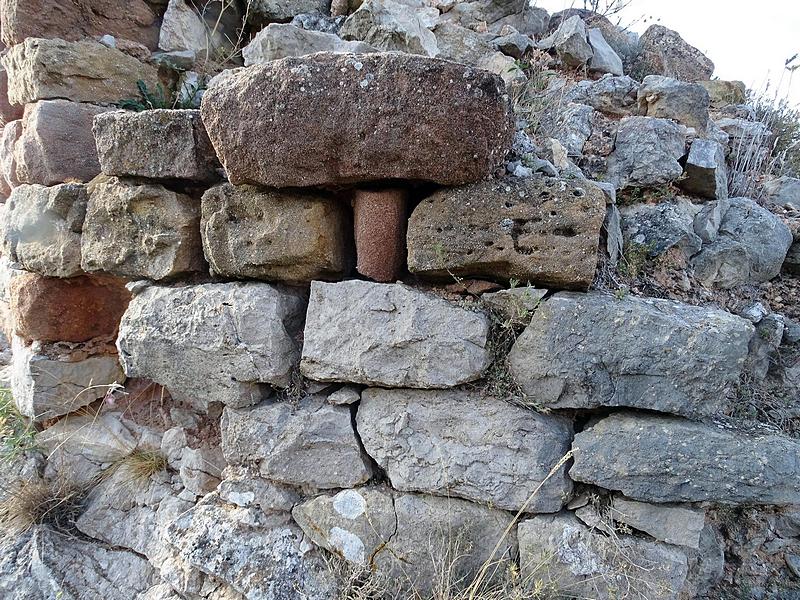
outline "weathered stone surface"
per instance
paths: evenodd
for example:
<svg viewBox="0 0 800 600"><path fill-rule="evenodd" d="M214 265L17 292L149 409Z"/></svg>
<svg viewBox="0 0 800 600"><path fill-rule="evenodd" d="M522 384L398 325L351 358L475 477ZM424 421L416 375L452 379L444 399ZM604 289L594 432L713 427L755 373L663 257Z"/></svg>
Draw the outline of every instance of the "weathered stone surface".
<svg viewBox="0 0 800 600"><path fill-rule="evenodd" d="M511 370L524 392L544 406L555 408L592 408L600 406L628 406L690 416L711 415L723 407L725 389L737 381L748 353L748 344L754 330L749 321L720 310L698 307L661 299L646 299L629 296L621 300L598 293L560 293L543 302L537 309L527 329L520 335L509 356Z"/></svg>
<svg viewBox="0 0 800 600"><path fill-rule="evenodd" d="M703 243L712 241L716 238L722 217L729 207L727 200L702 204L693 204L686 198L679 196L673 199L653 204L642 203L620 207L624 245L649 258L658 258L673 249L679 250L680 254L673 253L671 258L687 261L701 249Z"/></svg>
<svg viewBox="0 0 800 600"><path fill-rule="evenodd" d="M764 189L768 199L772 204L789 208L795 210L800 211L800 178L795 178L787 176L783 176L776 179L771 179L765 182Z"/></svg>
<svg viewBox="0 0 800 600"><path fill-rule="evenodd" d="M45 99L62 98L78 102L105 102L114 103L126 98L139 98L137 81L142 79L152 90L158 82L157 70L118 50L88 39L77 42L68 42L58 39L27 38L24 42L13 47L1 60L7 71L9 82L9 101L15 104L23 104Z"/></svg>
<svg viewBox="0 0 800 600"><path fill-rule="evenodd" d="M408 265L411 272L430 277L475 276L504 281L511 279L561 288L586 289L594 279L600 230L605 214L605 198L601 190L588 182L546 178L534 179L508 178L438 191L421 202L413 212L408 225Z"/></svg>
<svg viewBox="0 0 800 600"><path fill-rule="evenodd" d="M709 80L714 70L714 63L696 48L690 45L676 32L660 25L651 25L639 39L639 52L633 64L631 73L634 78L641 79L649 75L662 75L689 82Z"/></svg>
<svg viewBox="0 0 800 600"><path fill-rule="evenodd" d="M373 472L362 452L352 425L350 408L343 406L334 406L326 402L324 394L305 397L296 406L286 402L266 402L249 409L226 408L221 423L223 452L229 464L257 463L261 476L285 484L322 489L353 487L366 482Z"/></svg>
<svg viewBox="0 0 800 600"><path fill-rule="evenodd" d="M212 492L220 482L221 475L226 463L219 447L206 447L192 448L187 446L183 448L180 463L180 468L179 472L181 481L185 489L199 496Z"/></svg>
<svg viewBox="0 0 800 600"><path fill-rule="evenodd" d="M705 526L705 516L704 511L676 505L656 505L629 500L621 497L615 497L611 509L611 517L616 521L624 523L633 528L651 535L658 540L671 544L699 549L701 534Z"/></svg>
<svg viewBox="0 0 800 600"><path fill-rule="evenodd" d="M122 3L112 0L73 0L66 2L55 0L2 0L3 23L2 28L2 41L10 47L32 37L47 38L57 38L70 41L80 40L86 37L97 37L107 34L140 43L154 50L158 39L159 26L153 7L145 0L134 0Z"/></svg>
<svg viewBox="0 0 800 600"><path fill-rule="evenodd" d="M589 28L587 32L588 42L594 54L589 61L589 70L602 73L607 73L621 77L624 73L622 60L608 43L605 39L601 30L597 28Z"/></svg>
<svg viewBox="0 0 800 600"><path fill-rule="evenodd" d="M300 370L309 378L320 381L340 381L392 387L444 388L475 380L482 376L490 362L487 341L489 323L485 315L458 307L448 301L399 284L380 284L354 280L337 283L312 282Z"/></svg>
<svg viewBox="0 0 800 600"><path fill-rule="evenodd" d="M66 279L42 276L34 273L21 273L10 280L10 305L15 333L24 339L48 342L82 342L97 337L114 337L131 295L118 278L97 276L83 276Z"/></svg>
<svg viewBox="0 0 800 600"><path fill-rule="evenodd" d="M248 183L280 187L342 184L389 179L427 180L451 186L486 177L501 161L510 145L513 132L505 87L500 77L452 63L400 53L383 53L364 55L321 53L302 58L288 58L223 74L210 85L201 108L204 124L233 184ZM320 114L319 106L329 107ZM308 119L310 113L319 117Z"/></svg>
<svg viewBox="0 0 800 600"><path fill-rule="evenodd" d="M491 34L480 33L447 21L437 25L434 31L438 48L437 57L470 65L481 66L481 62L496 52Z"/></svg>
<svg viewBox="0 0 800 600"><path fill-rule="evenodd" d="M491 33L498 33L506 26L511 26L522 34L539 37L547 31L550 19L549 15L545 9L531 5L522 0L468 0L453 3L452 7L440 16L440 20L454 22L464 27L472 28L480 24L485 24Z"/></svg>
<svg viewBox="0 0 800 600"><path fill-rule="evenodd" d="M638 101L640 110L643 115L660 118L672 119L688 127L692 127L701 132L705 132L709 118L708 112L710 100L708 93L702 85L679 81L674 78L656 75L650 75L645 77L638 91Z"/></svg>
<svg viewBox="0 0 800 600"><path fill-rule="evenodd" d="M554 125L554 129L551 133L563 146L569 157L577 159L583 155L584 147L592 133L595 110L590 106L577 103L569 102L560 111Z"/></svg>
<svg viewBox="0 0 800 600"><path fill-rule="evenodd" d="M631 186L657 186L672 182L682 175L683 170L678 161L685 153L686 132L684 127L667 119L639 116L622 118L616 135L615 149L609 158L608 167L609 179L615 183L618 189Z"/></svg>
<svg viewBox="0 0 800 600"><path fill-rule="evenodd" d="M72 277L82 274L81 265L80 238L88 200L85 186L81 184L64 184L51 187L36 185L25 185L15 188L5 206L5 213L2 220L3 250L13 261L19 262L24 269L46 276L55 277Z"/></svg>
<svg viewBox="0 0 800 600"><path fill-rule="evenodd" d="M144 177L152 179L183 179L197 181L212 181L219 178L218 170L220 166L197 110L169 110L161 109L138 112L116 111L101 114L94 120L93 131L102 172L107 175Z"/></svg>
<svg viewBox="0 0 800 600"><path fill-rule="evenodd" d="M745 103L747 90L745 84L741 81L729 81L716 79L705 81L700 80L696 82L703 86L709 94L712 109L721 109L729 105L740 105Z"/></svg>
<svg viewBox="0 0 800 600"><path fill-rule="evenodd" d="M148 378L167 387L173 396L191 400L203 408L211 402L220 402L237 408L260 402L262 395L261 382L285 387L299 355L299 349L295 337L301 326L305 304L300 293L260 283L218 283L173 288L148 286L136 294L123 318L117 343L122 364L128 376Z"/></svg>
<svg viewBox="0 0 800 600"><path fill-rule="evenodd" d="M70 357L51 357L42 353L40 349L26 345L16 336L13 340L13 354L11 370L11 388L15 403L22 414L37 421L42 421L73 412L105 396L112 384L122 384L125 378L116 356L96 355L77 360Z"/></svg>
<svg viewBox="0 0 800 600"><path fill-rule="evenodd" d="M292 56L296 57L321 52L348 53L359 54L378 51L377 49L361 41L347 41L332 33L308 30L289 24L271 23L255 35L251 42L241 50L245 66L249 66Z"/></svg>
<svg viewBox="0 0 800 600"><path fill-rule="evenodd" d="M316 192L270 190L247 186L235 186L226 183L212 188L203 194L201 229L204 252L212 273L227 277L263 279L269 281L306 282L315 279L338 279L347 273L351 265L350 219L344 202Z"/></svg>
<svg viewBox="0 0 800 600"><path fill-rule="evenodd" d="M23 131L22 120L20 119L6 124L3 128L0 140L0 169L3 181L3 192L10 194L11 190L20 184L16 170L17 166L14 151L16 143Z"/></svg>
<svg viewBox="0 0 800 600"><path fill-rule="evenodd" d="M314 543L354 564L372 567L383 552L390 554L392 549L386 547L394 535L398 526L394 503L393 493L390 489L377 488L346 489L332 496L321 495L296 505L292 511L293 518Z"/></svg>
<svg viewBox="0 0 800 600"><path fill-rule="evenodd" d="M378 488L363 488L358 490L345 490L333 496L320 496L295 507L293 515L304 531L315 543L341 556L352 563L366 565L387 576L391 586L403 590L412 589L426 597L436 587L437 575L441 576L441 568L432 557L446 557L454 580L471 582L487 559L499 567L486 573L488 581L502 573L516 546L515 531L504 537L504 531L513 518L510 514L456 498L443 498L412 494L399 494ZM497 553L492 553L499 542Z"/></svg>
<svg viewBox="0 0 800 600"><path fill-rule="evenodd" d="M697 139L692 143L684 169L684 175L677 183L679 187L687 192L711 199L723 199L728 197L728 173L725 160L725 149L719 142L709 139Z"/></svg>
<svg viewBox="0 0 800 600"><path fill-rule="evenodd" d="M520 33L512 28L511 32L496 38L491 41L492 45L505 54L516 59L522 59L526 52L535 47L535 44L530 36Z"/></svg>
<svg viewBox="0 0 800 600"><path fill-rule="evenodd" d="M88 187L89 201L81 239L82 267L86 272L101 271L132 279L144 278L158 280L205 270L200 233L200 202L186 195L174 192L158 184L101 176L92 181Z"/></svg>
<svg viewBox="0 0 800 600"><path fill-rule="evenodd" d="M4 67L0 66L0 122L4 125L18 119L22 119L24 106L16 104L11 104L8 100L8 78Z"/></svg>
<svg viewBox="0 0 800 600"><path fill-rule="evenodd" d="M406 240L408 193L402 189L385 189L381 190L356 190L353 201L354 234L357 258L357 271L362 275L379 282L393 282L399 278L406 260Z"/></svg>
<svg viewBox="0 0 800 600"><path fill-rule="evenodd" d="M583 67L593 56L593 50L587 39L587 34L584 21L578 16L574 15L562 21L558 28L549 36L538 43L540 49L553 49L561 61L568 67Z"/></svg>
<svg viewBox="0 0 800 600"><path fill-rule="evenodd" d="M702 250L692 261L695 275L704 286L727 289L744 284L768 281L778 275L792 241L792 235L788 226L778 217L749 199L743 198L733 198L720 226L718 236L713 243L705 245Z"/></svg>
<svg viewBox="0 0 800 600"><path fill-rule="evenodd" d="M626 69L638 51L638 40L633 38L628 31L624 30L613 23L606 17L591 10L574 8L570 8L553 14L549 21L549 29L552 30L560 26L563 21L577 15L586 23L587 28L595 28L601 31L604 38L626 65Z"/></svg>
<svg viewBox="0 0 800 600"><path fill-rule="evenodd" d="M310 600L328 600L333 594L334 582L321 557L302 543L302 532L278 515L269 515L256 508L246 508L230 505L222 501L216 493L212 493L190 510L181 515L168 528L168 539L177 548L182 559L197 569L223 581L247 598L263 600L282 600L300 597Z"/></svg>
<svg viewBox="0 0 800 600"><path fill-rule="evenodd" d="M686 555L678 548L625 535L618 535L610 538L592 530L567 513L549 516L538 516L520 523L518 527L522 576L544 580L546 586L570 597L590 598L598 600L613 600L622 591L628 597L646 598L650 600L677 600L685 584L688 568Z"/></svg>
<svg viewBox="0 0 800 600"><path fill-rule="evenodd" d="M347 18L341 29L341 34L344 39L363 41L383 51L399 51L436 57L438 50L436 38L430 29L438 20L438 12L435 8L422 6L412 9L404 3L391 0L364 0L360 7Z"/></svg>
<svg viewBox="0 0 800 600"><path fill-rule="evenodd" d="M293 17L306 13L325 13L330 5L330 0L253 0L250 6L250 10L254 15L262 18L266 21L275 22L288 21L293 19Z"/></svg>
<svg viewBox="0 0 800 600"><path fill-rule="evenodd" d="M15 145L16 176L20 183L52 185L64 182L89 181L101 172L91 128L93 117L110 109L62 100L49 100L27 105L22 123L22 133Z"/></svg>
<svg viewBox="0 0 800 600"><path fill-rule="evenodd" d="M36 526L33 530L15 538L0 556L0 595L7 598L30 600L53 598L64 600L105 599L110 600L128 600L136 598L158 582L158 575L147 560L136 554L55 532L45 526Z"/></svg>
<svg viewBox="0 0 800 600"><path fill-rule="evenodd" d="M561 417L547 416L509 404L498 398L486 398L477 393L458 391L386 390L373 388L363 391L357 417L357 429L367 452L385 470L394 489L460 497L507 510L531 512L558 512L572 487L563 467L546 483L530 502L529 496L568 450L572 436L572 425Z"/></svg>
<svg viewBox="0 0 800 600"><path fill-rule="evenodd" d="M800 445L797 441L777 434L756 436L689 421L675 417L617 413L600 421L576 435L574 443L575 462L569 473L572 479L623 492L627 497L648 502L681 502L712 501L727 504L796 504L800 499Z"/></svg>

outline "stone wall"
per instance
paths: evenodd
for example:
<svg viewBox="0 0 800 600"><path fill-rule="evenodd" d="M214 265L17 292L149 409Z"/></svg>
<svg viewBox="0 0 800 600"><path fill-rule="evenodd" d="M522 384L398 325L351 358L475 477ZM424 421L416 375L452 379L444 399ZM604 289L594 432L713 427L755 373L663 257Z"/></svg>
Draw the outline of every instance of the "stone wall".
<svg viewBox="0 0 800 600"><path fill-rule="evenodd" d="M743 85L711 79L713 63L671 31L655 25L636 41L593 12L567 11L552 16L518 2L306 1L208 4L202 12L182 0L78 3L0 1L5 86L2 103L2 308L11 355L5 373L13 401L2 427L10 458L3 470L0 596L23 599L254 600L404 598L682 598L789 598L800 592L800 338L797 260L800 225L800 179L770 177L756 198L729 197L742 173L741 149L767 147L771 134L744 102Z"/></svg>

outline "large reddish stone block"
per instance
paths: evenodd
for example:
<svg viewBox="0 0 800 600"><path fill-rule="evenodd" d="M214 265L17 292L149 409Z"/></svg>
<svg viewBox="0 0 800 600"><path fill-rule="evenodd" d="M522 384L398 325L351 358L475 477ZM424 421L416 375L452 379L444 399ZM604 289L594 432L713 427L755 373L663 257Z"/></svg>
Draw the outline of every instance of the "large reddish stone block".
<svg viewBox="0 0 800 600"><path fill-rule="evenodd" d="M355 194L353 205L354 213L354 227L357 256L357 272L378 282L395 282L400 275L405 261L406 248L405 241L407 217L407 194L405 190L396 189L386 190L358 190Z"/></svg>
<svg viewBox="0 0 800 600"><path fill-rule="evenodd" d="M97 37L107 34L141 43L153 51L157 47L159 28L156 14L145 0L0 0L0 16L2 20L2 41L9 46L20 43L28 37L58 38L70 41L80 40L85 37Z"/></svg>
<svg viewBox="0 0 800 600"><path fill-rule="evenodd" d="M103 276L81 276L67 279L46 277L31 273L23 273L12 278L9 286L11 315L14 333L25 340L49 342L63 341L70 342L83 342L94 338L115 337L122 316L130 300L130 294L120 279Z"/></svg>
<svg viewBox="0 0 800 600"><path fill-rule="evenodd" d="M88 104L71 102L64 100L47 100L26 106L22 124L22 133L15 145L16 175L20 183L39 184L49 186L67 182L88 182L101 172L92 127L94 116L111 109Z"/></svg>
<svg viewBox="0 0 800 600"><path fill-rule="evenodd" d="M342 54L322 52L302 57L291 57L245 68L225 71L213 80L203 98L200 113L212 143L233 184L250 184L274 187L332 186L391 180L423 180L450 186L484 179L503 163L514 133L508 94L502 78L490 72L438 59L397 52L362 54Z"/></svg>

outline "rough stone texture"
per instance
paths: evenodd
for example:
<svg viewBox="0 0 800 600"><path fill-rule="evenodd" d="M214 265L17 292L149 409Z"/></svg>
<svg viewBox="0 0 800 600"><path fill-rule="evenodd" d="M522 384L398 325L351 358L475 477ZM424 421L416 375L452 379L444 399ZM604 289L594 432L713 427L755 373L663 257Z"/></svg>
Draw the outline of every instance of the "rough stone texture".
<svg viewBox="0 0 800 600"><path fill-rule="evenodd" d="M4 67L0 66L0 122L4 125L12 121L22 118L24 106L12 104L8 101L8 78Z"/></svg>
<svg viewBox="0 0 800 600"><path fill-rule="evenodd" d="M330 0L253 0L250 9L254 15L259 17L266 21L274 21L278 22L291 20L295 16L307 13L325 13L328 9L330 5Z"/></svg>
<svg viewBox="0 0 800 600"><path fill-rule="evenodd" d="M800 212L800 178L795 178L787 176L783 176L778 178L766 181L764 185L764 190L768 199L772 204L789 208Z"/></svg>
<svg viewBox="0 0 800 600"><path fill-rule="evenodd" d="M648 75L662 75L683 81L692 82L710 79L714 69L714 63L696 48L688 44L678 33L660 25L651 25L639 39L639 52L632 66L631 75L637 79L642 79Z"/></svg>
<svg viewBox="0 0 800 600"><path fill-rule="evenodd" d="M243 15L238 4L215 1L198 4L189 0L169 0L161 24L158 45L160 49L169 52L185 52L197 57L198 61L205 61L207 57L226 56L233 53L234 40L238 38L242 25Z"/></svg>
<svg viewBox="0 0 800 600"><path fill-rule="evenodd" d="M627 497L648 502L683 502L712 501L727 504L797 504L800 499L800 444L795 440L777 434L756 436L673 417L618 413L600 421L576 435L574 443L575 462L569 473L572 479L623 492Z"/></svg>
<svg viewBox="0 0 800 600"><path fill-rule="evenodd" d="M3 181L2 192L9 194L14 187L20 185L16 170L17 166L14 151L16 143L22 134L23 128L21 119L6 124L3 128L0 140L0 169Z"/></svg>
<svg viewBox="0 0 800 600"><path fill-rule="evenodd" d="M522 576L545 580L546 586L555 588L558 593L573 597L612 600L619 597L642 598L649 600L677 600L686 580L688 568L686 555L678 548L625 535L619 535L609 538L585 526L569 513L548 516L538 516L520 523L518 527Z"/></svg>
<svg viewBox="0 0 800 600"><path fill-rule="evenodd" d="M260 401L263 393L261 382L285 387L299 355L299 349L295 337L301 326L305 304L299 292L287 290L260 283L218 283L173 288L148 286L136 294L123 318L117 343L122 364L128 376L148 378L167 387L173 396L190 400L204 408L211 402L219 402L235 407L249 406Z"/></svg>
<svg viewBox="0 0 800 600"><path fill-rule="evenodd" d="M80 238L88 200L86 188L83 184L63 184L52 187L36 185L23 185L14 189L5 206L5 212L2 222L3 252L14 261L19 262L24 269L46 276L55 277L73 277L81 274Z"/></svg>
<svg viewBox="0 0 800 600"><path fill-rule="evenodd" d="M133 0L123 3L112 0L72 0L68 2L57 0L1 0L0 7L3 16L2 33L2 42L10 47L32 37L57 38L70 41L80 40L86 37L97 37L107 34L140 43L152 50L156 48L159 28L156 15L146 0Z"/></svg>
<svg viewBox="0 0 800 600"><path fill-rule="evenodd" d="M570 447L572 435L572 424L560 417L546 416L509 404L498 398L486 398L477 393L459 391L385 390L374 388L363 391L357 417L357 429L367 452L385 470L394 489L460 497L506 510L532 512L558 512L573 487L563 467L547 482L529 503L528 498Z"/></svg>
<svg viewBox="0 0 800 600"><path fill-rule="evenodd" d="M591 284L595 272L600 231L605 215L605 198L601 190L587 181L575 181L546 178L508 178L456 188L440 190L421 202L413 212L408 225L408 263L410 271L426 277L449 278L453 275L479 277L502 281L511 279L568 289L585 289Z"/></svg>
<svg viewBox="0 0 800 600"><path fill-rule="evenodd" d="M362 452L351 421L351 413L348 407L330 405L322 394L305 398L295 405L285 402L266 402L249 409L226 408L221 423L223 453L229 464L257 463L261 476L273 481L291 485L321 489L352 487L366 482L372 474L372 470Z"/></svg>
<svg viewBox="0 0 800 600"><path fill-rule="evenodd" d="M437 572L441 576L441 567L437 565L438 556L453 561L451 574L455 580L470 581L488 559L499 567L487 572L488 581L502 573L516 546L516 536L513 530L505 537L504 532L512 519L511 514L455 498L443 498L412 494L395 494L393 500L390 490L363 488L358 490L345 490L334 496L320 496L297 506L293 511L293 515L306 534L317 544L339 554L352 563L368 565L387 577L388 585L403 590L413 589L427 598L436 585ZM492 553L499 541L498 551Z"/></svg>
<svg viewBox="0 0 800 600"><path fill-rule="evenodd" d="M562 21L558 28L549 36L538 43L539 49L554 50L560 60L568 67L583 67L593 56L593 50L587 39L587 34L584 21L578 16L574 15Z"/></svg>
<svg viewBox="0 0 800 600"><path fill-rule="evenodd" d="M302 532L279 516L266 514L258 508L247 508L230 505L224 502L215 494L210 494L194 507L180 516L168 528L169 541L178 549L181 558L194 567L228 584L246 598L262 600L286 600L299 597L309 600L328 600L333 594L333 580L320 556L302 544Z"/></svg>
<svg viewBox="0 0 800 600"><path fill-rule="evenodd" d="M535 313L528 328L519 336L509 356L511 370L524 392L541 405L553 408L594 408L600 406L629 406L690 416L711 415L724 406L724 390L737 381L748 353L748 345L754 330L749 321L720 310L698 307L667 300L627 297L621 300L598 293L559 293L541 304Z"/></svg>
<svg viewBox="0 0 800 600"><path fill-rule="evenodd" d="M701 534L705 526L705 516L704 511L676 505L656 505L629 500L618 496L612 501L611 516L615 521L622 522L635 529L648 533L658 540L671 544L699 549Z"/></svg>
<svg viewBox="0 0 800 600"><path fill-rule="evenodd" d="M679 196L674 199L660 202L656 204L640 203L620 207L624 245L652 260L674 250L680 251L670 253L670 260L680 260L680 264L684 265L699 251L704 243L716 240L722 217L728 209L729 202L725 200L700 204L694 204L684 197Z"/></svg>
<svg viewBox="0 0 800 600"><path fill-rule="evenodd" d="M302 355L301 368L304 375L317 381L340 381L392 387L444 388L475 380L482 376L490 362L487 341L489 322L485 315L459 307L445 300L399 284L380 284L354 280L335 283L312 282Z"/></svg>
<svg viewBox="0 0 800 600"><path fill-rule="evenodd" d="M89 201L81 241L82 267L86 272L101 271L132 279L144 278L158 280L193 272L205 270L200 233L200 201L157 184L100 176L88 185Z"/></svg>
<svg viewBox="0 0 800 600"><path fill-rule="evenodd" d="M235 186L226 183L212 188L203 194L201 229L204 252L212 273L226 277L263 279L269 281L305 282L316 279L338 279L347 273L351 265L350 218L343 202L320 193L290 190L283 191L257 188L250 186Z"/></svg>
<svg viewBox="0 0 800 600"><path fill-rule="evenodd" d="M514 324L527 325L535 311L549 290L539 289L527 285L489 293L484 293L481 297L482 302L501 315L505 319Z"/></svg>
<svg viewBox="0 0 800 600"><path fill-rule="evenodd" d="M678 181L678 185L685 191L705 198L718 199L728 198L728 173L725 160L725 149L719 142L709 139L696 139L692 144L684 168L684 176Z"/></svg>
<svg viewBox="0 0 800 600"><path fill-rule="evenodd" d="M460 63L478 66L485 60L496 52L491 34L481 33L471 30L448 21L437 25L434 31L438 48L438 57Z"/></svg>
<svg viewBox="0 0 800 600"><path fill-rule="evenodd" d="M507 25L526 35L539 37L547 31L550 19L549 15L545 9L529 5L523 0L470 0L452 3L452 7L440 16L440 20L454 22L464 27L472 27L485 23L490 33L498 33Z"/></svg>
<svg viewBox="0 0 800 600"><path fill-rule="evenodd" d="M10 306L15 333L24 339L48 342L82 342L98 337L114 337L131 295L119 279L99 276L80 276L67 279L46 277L33 273L22 272L10 280Z"/></svg>
<svg viewBox="0 0 800 600"><path fill-rule="evenodd" d="M127 98L139 98L137 80L145 81L149 89L154 89L158 81L157 70L118 50L88 39L77 42L68 42L58 39L27 38L24 42L13 47L1 60L8 74L9 84L9 101L14 104L24 104L44 99L61 98L79 102L102 102L115 103Z"/></svg>
<svg viewBox="0 0 800 600"><path fill-rule="evenodd" d="M592 134L595 112L593 108L586 105L570 102L561 110L555 125L555 130L552 134L564 147L569 157L577 159L582 156L586 142Z"/></svg>
<svg viewBox="0 0 800 600"><path fill-rule="evenodd" d="M721 109L729 105L740 105L746 103L746 95L747 89L743 81L728 81L715 79L717 80L697 81L697 83L703 86L709 94L712 108L717 109Z"/></svg>
<svg viewBox="0 0 800 600"><path fill-rule="evenodd" d="M638 40L633 38L629 32L623 30L601 14L585 9L570 8L553 14L549 21L549 29L552 30L560 26L562 22L576 15L583 19L587 27L600 29L604 38L616 53L620 57L627 68L638 51Z"/></svg>
<svg viewBox="0 0 800 600"><path fill-rule="evenodd" d="M703 249L692 261L695 275L704 286L728 289L744 284L768 281L778 275L792 241L792 235L788 226L777 216L747 198L735 198L730 200L730 207L724 216L716 239L713 243L705 245Z"/></svg>
<svg viewBox="0 0 800 600"><path fill-rule="evenodd" d="M201 112L211 140L228 173L231 183L249 183L280 187L343 184L388 179L428 180L451 186L485 177L501 162L510 145L513 132L505 87L500 77L452 63L400 53L358 55L321 53L302 58L288 58L223 74L212 83L204 97ZM319 118L308 119L310 113Z"/></svg>
<svg viewBox="0 0 800 600"><path fill-rule="evenodd" d="M16 176L20 183L53 185L69 181L88 182L101 172L94 139L91 130L93 117L110 109L62 100L50 100L27 105L22 123L22 133L15 145Z"/></svg>
<svg viewBox="0 0 800 600"><path fill-rule="evenodd" d="M382 190L357 190L354 196L353 205L354 231L357 259L357 271L362 275L378 282L393 282L399 278L406 260L407 192L401 189L386 189Z"/></svg>
<svg viewBox="0 0 800 600"><path fill-rule="evenodd" d="M686 133L684 127L667 119L639 116L622 118L616 135L615 149L609 159L608 165L609 179L615 182L617 189L632 186L657 186L672 182L682 175L683 170L678 161L685 153Z"/></svg>
<svg viewBox="0 0 800 600"><path fill-rule="evenodd" d="M308 30L289 24L271 23L255 35L251 42L241 50L245 66L249 66L292 56L296 57L321 52L348 53L359 54L378 51L377 49L361 41L347 41L332 33Z"/></svg>
<svg viewBox="0 0 800 600"><path fill-rule="evenodd" d="M396 532L398 524L394 506L394 499L392 491L386 488L365 488L344 490L332 496L321 495L296 505L292 511L293 518L314 543L354 564L373 567L383 552L391 556L391 548L386 547Z"/></svg>
<svg viewBox="0 0 800 600"><path fill-rule="evenodd" d="M138 555L56 532L44 526L36 526L32 531L16 537L6 548L0 556L0 593L3 597L27 600L37 600L45 598L57 598L61 600L128 600L136 598L158 582L158 575L148 561Z"/></svg>
<svg viewBox="0 0 800 600"><path fill-rule="evenodd" d="M13 340L13 354L11 370L11 388L15 404L22 414L37 421L42 421L73 412L106 395L111 384L122 384L125 378L116 356L96 355L82 359L51 357L41 353L41 349L26 345L16 336Z"/></svg>
<svg viewBox="0 0 800 600"><path fill-rule="evenodd" d="M605 39L601 30L597 28L591 28L587 30L588 42L594 54L589 61L589 70L602 73L607 73L621 77L624 73L622 60L608 43Z"/></svg>
<svg viewBox="0 0 800 600"><path fill-rule="evenodd" d="M638 101L640 110L643 115L660 118L672 119L688 127L692 127L701 132L705 131L708 124L709 117L708 113L710 101L709 94L702 85L679 81L673 78L656 75L650 75L645 77L638 91Z"/></svg>
<svg viewBox="0 0 800 600"><path fill-rule="evenodd" d="M435 8L420 6L410 10L408 5L390 0L364 0L360 7L347 18L341 29L341 34L345 39L363 41L383 51L399 51L436 57L438 50L436 38L429 28L435 24L439 13Z"/></svg>
<svg viewBox="0 0 800 600"><path fill-rule="evenodd" d="M105 113L94 119L93 131L102 172L107 175L144 177L152 179L183 179L197 181L213 181L219 178L218 171L220 166L197 110L170 110L160 109L139 112L117 111Z"/></svg>

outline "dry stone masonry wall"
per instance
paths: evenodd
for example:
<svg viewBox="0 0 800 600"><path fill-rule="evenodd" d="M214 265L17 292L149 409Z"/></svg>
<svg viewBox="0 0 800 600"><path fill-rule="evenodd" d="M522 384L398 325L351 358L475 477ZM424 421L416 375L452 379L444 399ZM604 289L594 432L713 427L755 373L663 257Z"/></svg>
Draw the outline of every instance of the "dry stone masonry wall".
<svg viewBox="0 0 800 600"><path fill-rule="evenodd" d="M714 64L675 32L655 24L639 38L591 11L572 9L552 15L521 0L209 0L1 0L0 181L0 308L3 333L0 489L0 597L21 600L297 600L586 598L595 600L774 599L800 598L800 180L798 174L757 171L773 148L774 132L756 118L743 84L712 79Z"/></svg>

